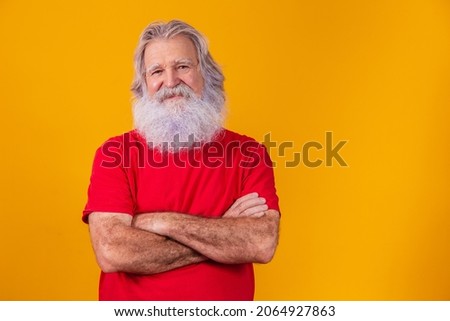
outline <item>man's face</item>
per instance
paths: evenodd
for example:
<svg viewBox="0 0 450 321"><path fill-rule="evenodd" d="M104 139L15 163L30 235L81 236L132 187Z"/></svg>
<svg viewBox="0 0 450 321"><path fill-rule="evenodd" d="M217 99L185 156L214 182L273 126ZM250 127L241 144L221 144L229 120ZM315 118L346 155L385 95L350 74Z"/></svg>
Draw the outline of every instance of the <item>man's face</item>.
<svg viewBox="0 0 450 321"><path fill-rule="evenodd" d="M154 39L145 47L144 62L147 94L134 101L133 114L135 128L153 148L176 153L177 146L191 148L199 143L210 142L222 129L224 116L222 112L224 107L224 96L221 88L205 85L197 58L197 52L193 43L185 36L180 35L169 39Z"/></svg>
<svg viewBox="0 0 450 321"><path fill-rule="evenodd" d="M204 85L204 81L200 71L200 67L198 63L197 54L196 50L192 41L185 36L181 35L168 39L157 39L153 40L146 46L144 58L146 83L150 98L163 87L172 88L180 84L184 84L191 88L196 95L201 96ZM165 99L165 101L173 101L183 98L179 96L173 96Z"/></svg>

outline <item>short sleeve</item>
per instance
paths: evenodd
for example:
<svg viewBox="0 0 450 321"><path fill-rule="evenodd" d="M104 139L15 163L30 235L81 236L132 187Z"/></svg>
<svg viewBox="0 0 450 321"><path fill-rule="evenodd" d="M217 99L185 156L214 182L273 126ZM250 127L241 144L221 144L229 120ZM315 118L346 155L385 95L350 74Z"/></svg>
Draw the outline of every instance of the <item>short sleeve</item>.
<svg viewBox="0 0 450 321"><path fill-rule="evenodd" d="M244 175L243 188L240 196L243 196L249 193L256 192L262 197L266 198L266 203L270 209L276 210L280 213L279 204L279 200L276 191L274 173L271 159L264 145L263 145L255 141L253 143L247 144L242 153L246 156L246 161L240 165L244 168Z"/></svg>
<svg viewBox="0 0 450 321"><path fill-rule="evenodd" d="M82 220L87 224L89 214L93 212L112 212L125 213L133 215L134 209L134 203L132 195L127 171L122 167L122 162L115 162L112 156L121 157L121 148L113 149L114 145L107 142L100 147L96 152L93 164L88 191L88 200L82 215ZM105 146L109 149L105 153Z"/></svg>

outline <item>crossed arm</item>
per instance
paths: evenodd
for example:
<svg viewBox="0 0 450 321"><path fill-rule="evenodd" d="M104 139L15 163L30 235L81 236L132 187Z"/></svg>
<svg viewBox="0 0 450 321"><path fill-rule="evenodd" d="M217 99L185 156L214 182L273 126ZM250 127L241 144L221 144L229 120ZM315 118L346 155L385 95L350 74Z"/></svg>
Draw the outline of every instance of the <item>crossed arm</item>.
<svg viewBox="0 0 450 321"><path fill-rule="evenodd" d="M107 213L95 212L90 214L89 221L91 239L98 263L104 272L124 272L140 274L152 274L167 271L183 266L211 259L217 262L231 264L252 262L263 263L269 262L272 258L276 248L278 239L279 213L274 210L268 210L265 200L254 193L239 198L221 218L207 218L171 212L157 213L148 213L137 215L134 219L129 215L118 213Z"/></svg>

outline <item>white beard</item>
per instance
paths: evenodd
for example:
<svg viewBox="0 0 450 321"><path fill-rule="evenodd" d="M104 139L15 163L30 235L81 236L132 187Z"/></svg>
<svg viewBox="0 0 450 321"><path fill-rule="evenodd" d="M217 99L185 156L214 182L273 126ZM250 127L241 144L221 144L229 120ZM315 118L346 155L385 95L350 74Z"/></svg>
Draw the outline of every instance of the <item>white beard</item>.
<svg viewBox="0 0 450 321"><path fill-rule="evenodd" d="M202 97L198 97L187 85L181 84L173 88L164 87L149 98L146 92L143 97L134 101L133 108L134 125L139 134L145 138L150 148L158 149L162 151L177 152L182 148L192 148L200 146L203 143L212 141L222 128L224 120L224 100L221 94L206 86ZM174 95L180 95L183 97L173 101L164 102L164 99Z"/></svg>

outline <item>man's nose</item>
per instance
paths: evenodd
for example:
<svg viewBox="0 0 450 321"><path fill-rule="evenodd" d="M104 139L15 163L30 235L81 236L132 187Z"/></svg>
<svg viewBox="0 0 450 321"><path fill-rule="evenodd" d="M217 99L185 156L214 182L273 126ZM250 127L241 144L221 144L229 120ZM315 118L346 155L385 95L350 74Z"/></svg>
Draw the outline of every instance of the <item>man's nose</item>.
<svg viewBox="0 0 450 321"><path fill-rule="evenodd" d="M168 68L166 71L165 86L169 88L172 88L178 85L181 81L178 74L176 70L172 68Z"/></svg>

